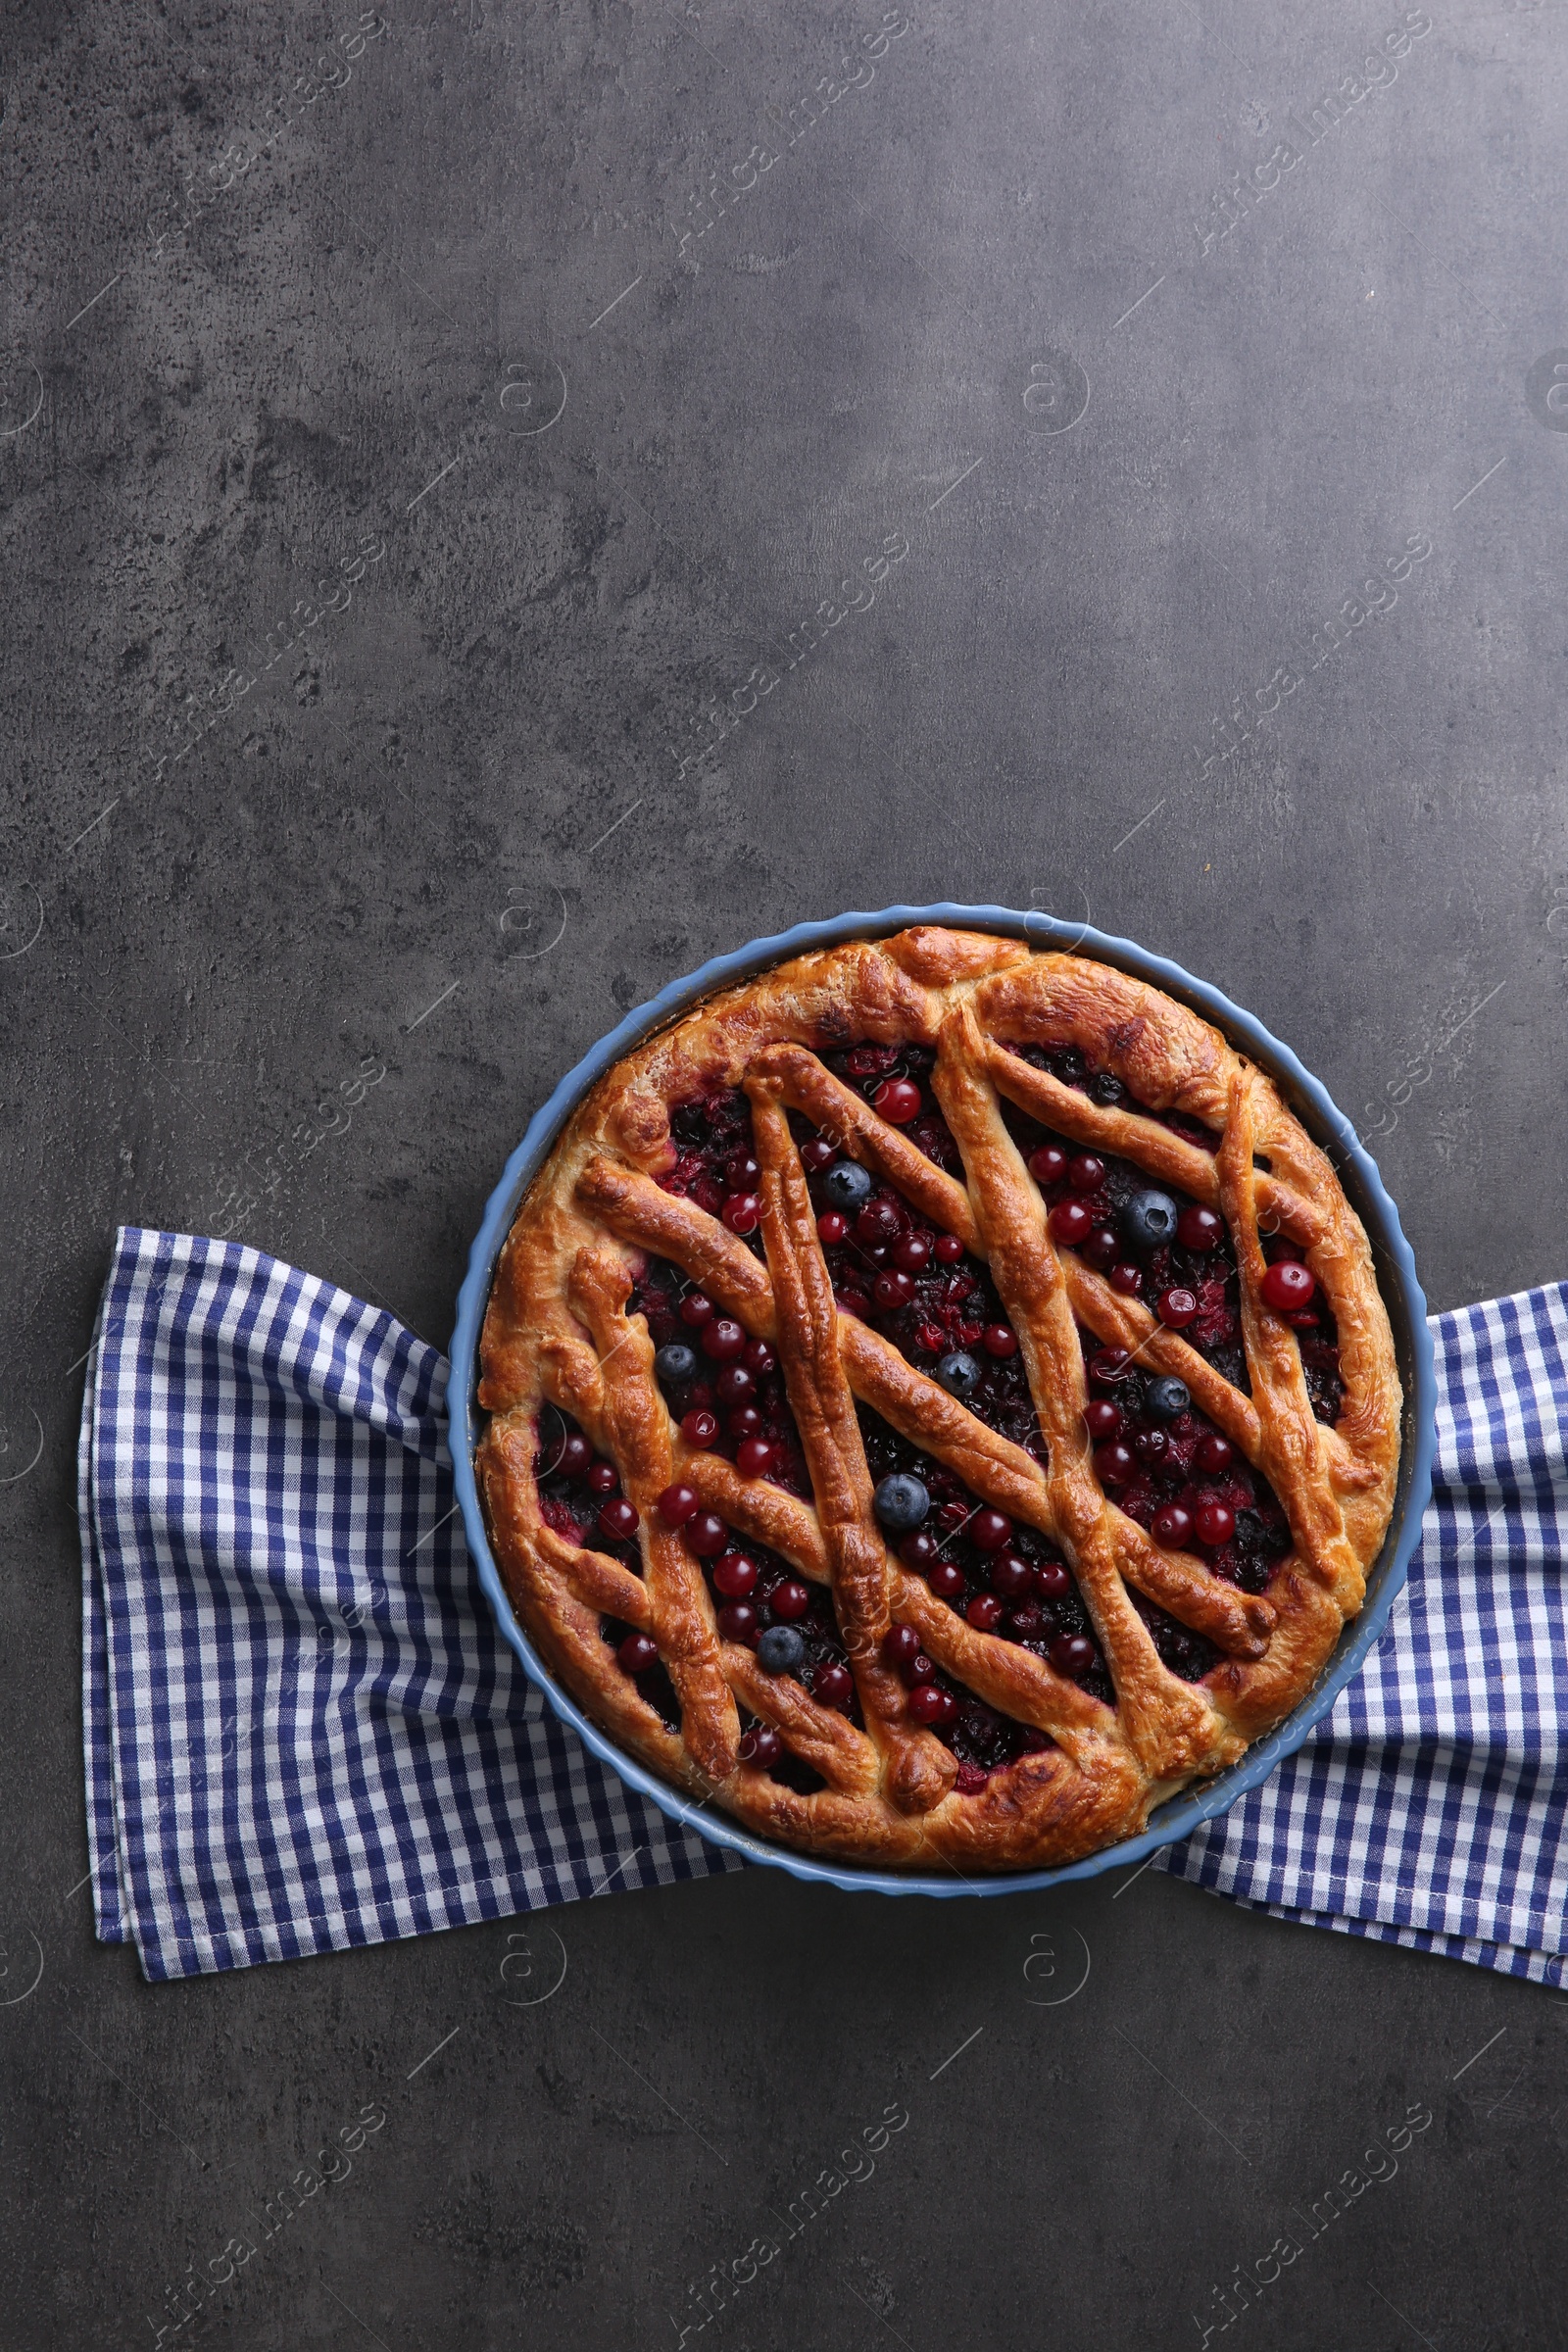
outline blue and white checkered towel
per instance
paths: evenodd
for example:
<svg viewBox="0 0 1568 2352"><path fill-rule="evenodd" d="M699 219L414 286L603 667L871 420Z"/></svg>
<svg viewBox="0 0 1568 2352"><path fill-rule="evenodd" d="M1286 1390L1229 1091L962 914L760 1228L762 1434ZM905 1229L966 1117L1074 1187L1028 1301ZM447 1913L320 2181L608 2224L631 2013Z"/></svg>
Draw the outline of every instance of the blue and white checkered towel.
<svg viewBox="0 0 1568 2352"><path fill-rule="evenodd" d="M246 1247L164 1232L121 1231L89 1360L78 1462L83 1556L83 1685L88 1831L99 1938L134 1941L146 1976L160 1980L410 1936L609 1890L710 1874L739 1862L681 1830L599 1766L531 1688L498 1630L467 1554L455 1509L443 1417L447 1361L385 1312Z"/></svg>
<svg viewBox="0 0 1568 2352"><path fill-rule="evenodd" d="M79 1459L84 1573L83 1665L88 1824L99 1936L134 1942L148 1977L164 1978L370 1942L740 1865L665 1820L591 1758L531 1689L495 1628L455 1519L442 1414L446 1362L383 1311L240 1245L131 1229L120 1234L89 1364ZM1276 1915L1430 1949L1557 1984L1564 1963L1567 1646L1560 1562L1568 1500L1560 1415L1568 1408L1568 1285L1446 1315L1435 1324L1442 1390L1434 1504L1389 1633L1303 1749L1230 1812L1159 1858L1172 1871Z"/></svg>

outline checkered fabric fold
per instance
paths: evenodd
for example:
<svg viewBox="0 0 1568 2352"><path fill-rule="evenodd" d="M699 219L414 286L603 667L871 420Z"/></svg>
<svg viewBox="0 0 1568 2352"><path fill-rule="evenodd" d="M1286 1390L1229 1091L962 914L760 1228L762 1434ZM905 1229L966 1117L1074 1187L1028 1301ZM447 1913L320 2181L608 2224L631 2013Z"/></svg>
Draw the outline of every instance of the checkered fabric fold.
<svg viewBox="0 0 1568 2352"><path fill-rule="evenodd" d="M742 1865L663 1818L595 1761L532 1690L495 1628L456 1520L444 1430L445 1360L388 1315L313 1277L234 1244L131 1229L120 1233L90 1359L79 1452L88 1831L99 1936L133 1941L149 1978L168 1978L413 1935L629 1886L655 1885ZM1276 1916L1429 1950L1560 1984L1565 1948L1568 1658L1561 1563L1568 1523L1568 1284L1460 1310L1435 1320L1441 1396L1434 1501L1404 1592L1367 1665L1300 1750L1228 1813L1156 1858L1169 1871Z"/></svg>
<svg viewBox="0 0 1568 2352"><path fill-rule="evenodd" d="M78 1456L83 1557L83 1683L88 1829L98 1936L134 1942L146 1976L159 1980L404 1936L632 1886L655 1886L741 1865L672 1823L599 1765L532 1689L495 1626L456 1518L443 1414L447 1361L384 1312L251 1249L190 1236L123 1229L119 1236L90 1357Z"/></svg>
<svg viewBox="0 0 1568 2352"><path fill-rule="evenodd" d="M1563 1983L1568 1898L1568 1631L1563 1565L1568 1507L1563 1427L1568 1414L1568 1285L1552 1286L1434 1318L1439 1393L1434 1493L1405 1589L1374 1652L1301 1748L1228 1812L1158 1857L1164 1869L1276 1916L1443 1954L1555 1985Z"/></svg>

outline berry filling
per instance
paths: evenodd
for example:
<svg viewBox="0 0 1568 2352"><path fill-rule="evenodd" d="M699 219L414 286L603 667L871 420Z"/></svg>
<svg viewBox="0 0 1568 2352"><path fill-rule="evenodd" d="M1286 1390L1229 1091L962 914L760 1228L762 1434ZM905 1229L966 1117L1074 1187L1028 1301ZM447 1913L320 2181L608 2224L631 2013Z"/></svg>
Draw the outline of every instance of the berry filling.
<svg viewBox="0 0 1568 2352"><path fill-rule="evenodd" d="M659 1713L667 1728L678 1735L682 1720L680 1704L665 1668L651 1638L611 1617L601 1617L601 1637L615 1653L619 1669L633 1681L640 1696Z"/></svg>
<svg viewBox="0 0 1568 2352"><path fill-rule="evenodd" d="M773 1349L764 1342L751 1340L670 1261L649 1256L636 1282L627 1311L645 1315L656 1349L656 1374L669 1409L691 1444L720 1452L747 1477L764 1477L802 1498L810 1499L811 1491L804 1454Z"/></svg>
<svg viewBox="0 0 1568 2352"><path fill-rule="evenodd" d="M1301 1253L1295 1244L1274 1237L1263 1241L1263 1253L1270 1266L1301 1266L1305 1278L1280 1290L1284 1313L1297 1336L1308 1395L1316 1420L1330 1427L1337 1423L1346 1391L1341 1373L1337 1322L1325 1294L1302 1266ZM1301 1304L1293 1303L1293 1297L1303 1294ZM1273 1286L1265 1283L1265 1298Z"/></svg>
<svg viewBox="0 0 1568 2352"><path fill-rule="evenodd" d="M1223 1653L1201 1634L1188 1628L1149 1599L1128 1588L1134 1605L1149 1630L1161 1662L1175 1676L1190 1683L1199 1681L1222 1662Z"/></svg>
<svg viewBox="0 0 1568 2352"><path fill-rule="evenodd" d="M1222 1218L1184 1194L1169 1192L1129 1161L1110 1155L1102 1159L1042 1125L1008 1102L1003 1115L1042 1187L1057 1246L1071 1247L1124 1295L1140 1297L1169 1328L1177 1329L1232 1385L1250 1395L1250 1379L1241 1339L1239 1285L1234 1252ZM1132 1108L1212 1153L1220 1136L1184 1114L1152 1110L1110 1073L1096 1071L1076 1048L1033 1046L1008 1050L1099 1102ZM1321 1291L1303 1285L1308 1296L1288 1317L1297 1330L1309 1400L1316 1420L1334 1426L1345 1398L1335 1318ZM1294 1243L1265 1238L1262 1250L1270 1265L1301 1258ZM1177 1208L1175 1235L1160 1231L1158 1203Z"/></svg>
<svg viewBox="0 0 1568 2352"><path fill-rule="evenodd" d="M753 1152L752 1109L748 1097L740 1090L720 1090L670 1107L669 1116L674 1163L656 1179L661 1188L718 1217L758 1254L761 1254L759 1168Z"/></svg>
<svg viewBox="0 0 1568 2352"><path fill-rule="evenodd" d="M542 1519L556 1533L577 1546L601 1550L640 1577L643 1565L638 1540L639 1513L620 1491L618 1472L610 1460L595 1456L587 1438L570 1417L549 1404L542 1406L536 1429L537 1447L533 1464Z"/></svg>
<svg viewBox="0 0 1568 2352"><path fill-rule="evenodd" d="M827 1068L845 1084L860 1094L881 1116L900 1128L939 1168L961 1179L964 1172L960 1152L930 1088L930 1074L938 1057L932 1049L909 1045L880 1045L866 1043L821 1056Z"/></svg>
<svg viewBox="0 0 1568 2352"><path fill-rule="evenodd" d="M1153 1184L1147 1173L1123 1157L1091 1153L1008 1104L1004 1115L1047 1201L1051 1234L1059 1248L1070 1248L1124 1295L1138 1298L1244 1394L1250 1394L1250 1377L1242 1342L1237 1262L1223 1219L1187 1196Z"/></svg>
<svg viewBox="0 0 1568 2352"><path fill-rule="evenodd" d="M1268 1483L1198 1408L1182 1382L1144 1370L1121 1349L1107 1348L1080 1327L1090 1394L1085 1419L1093 1442L1095 1471L1113 1501L1161 1544L1196 1551L1216 1574L1250 1593L1262 1592L1291 1542L1286 1514Z"/></svg>
<svg viewBox="0 0 1568 2352"><path fill-rule="evenodd" d="M1113 1073L1101 1069L1072 1045L1008 1045L1006 1050L1031 1066L1050 1075L1102 1106L1130 1109L1154 1121L1191 1143L1212 1153L1218 1150L1221 1135L1196 1119L1174 1110L1158 1110L1141 1101Z"/></svg>
<svg viewBox="0 0 1568 2352"><path fill-rule="evenodd" d="M982 1503L950 1468L907 1442L862 1403L858 1412L868 1464L877 1489L878 1513L904 1566L925 1580L933 1593L976 1629L1029 1649L1104 1703L1114 1705L1114 1692L1083 1602L1069 1570L1047 1538ZM884 1496L890 1484L915 1481L929 1502L919 1524L901 1534L888 1527ZM919 1686L942 1681L929 1661L891 1655L911 1688L911 1710L919 1721L927 1719L925 1703L914 1703ZM932 1715L931 1728L942 1731L944 1725Z"/></svg>
<svg viewBox="0 0 1568 2352"><path fill-rule="evenodd" d="M956 1239L926 1222L899 1194L836 1152L803 1123L802 1156L838 1307L876 1329L915 1367L938 1381L989 1426L1043 1461L1045 1448L1018 1341L984 1262L964 1251Z"/></svg>

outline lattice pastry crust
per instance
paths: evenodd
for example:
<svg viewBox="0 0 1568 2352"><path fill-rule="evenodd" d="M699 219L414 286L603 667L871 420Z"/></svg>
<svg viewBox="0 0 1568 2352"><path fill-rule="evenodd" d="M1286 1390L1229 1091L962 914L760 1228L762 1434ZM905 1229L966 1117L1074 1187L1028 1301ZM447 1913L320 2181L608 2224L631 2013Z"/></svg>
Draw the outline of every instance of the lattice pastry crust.
<svg viewBox="0 0 1568 2352"><path fill-rule="evenodd" d="M615 1066L581 1104L526 1197L500 1258L483 1333L480 1403L491 1416L476 1460L496 1556L518 1615L551 1669L597 1722L667 1782L790 1847L881 1866L999 1870L1061 1863L1133 1834L1182 1785L1226 1767L1300 1699L1359 1604L1394 1504L1401 1402L1390 1329L1364 1234L1332 1170L1265 1077L1209 1025L1155 989L1098 962L982 934L925 928L796 959L711 999ZM1040 1432L1031 1446L1000 1433L835 1295L799 1145L806 1121L985 1268L1016 1339ZM1104 1491L1087 1425L1086 1343L1187 1384L1193 1407L1278 1498L1281 1548L1260 1591L1245 1592L1190 1547L1161 1544ZM960 1482L967 1494L1048 1544L1072 1573L1113 1704L1033 1646L976 1627L904 1561L876 1519L861 1408ZM1018 1130L1026 1120L1220 1213L1227 1232L1250 1394L1054 1234ZM777 1357L812 1497L688 1441L661 1390L647 1317L627 1308L650 1258L673 1266ZM827 1706L792 1674L764 1672L752 1641L725 1639L702 1562L660 1511L661 1494L684 1482L743 1545L765 1546L809 1587L829 1587L854 1696ZM677 1156L670 1110L727 1088L748 1098L763 1256L707 1207L662 1187ZM553 1404L610 1463L638 1518L634 1548L572 1539L542 1499L541 1414ZM865 1043L917 1048L963 1170L951 1174L823 1060ZM980 1771L911 1714L911 1691L886 1656L893 1624L912 1627L949 1690L969 1694L1026 1742L1002 1768ZM1298 1332L1263 1297L1270 1235L1296 1246L1336 1324L1343 1397L1332 1427L1313 1415ZM650 1635L667 1679L662 1709L617 1661L615 1628ZM1163 1664L1151 1625L1162 1615L1212 1648L1208 1671L1184 1677ZM795 1769L781 1778L741 1758L746 1723L776 1732ZM1054 1075L1028 1048L1075 1051L1100 1093Z"/></svg>

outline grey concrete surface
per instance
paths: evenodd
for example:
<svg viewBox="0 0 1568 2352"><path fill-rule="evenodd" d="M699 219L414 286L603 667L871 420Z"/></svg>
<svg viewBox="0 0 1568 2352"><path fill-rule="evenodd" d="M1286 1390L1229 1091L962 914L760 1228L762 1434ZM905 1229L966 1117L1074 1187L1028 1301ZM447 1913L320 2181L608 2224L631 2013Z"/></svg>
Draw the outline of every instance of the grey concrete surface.
<svg viewBox="0 0 1568 2352"><path fill-rule="evenodd" d="M854 1900L761 1872L551 1914L570 1965L551 1998L514 2006L508 1926L156 1990L91 1936L85 1890L73 1456L90 1317L117 1221L234 1233L375 1298L444 1345L468 1239L500 1163L556 1077L625 1008L709 955L799 918L908 898L1030 904L1132 935L1217 982L1293 1044L1370 1135L1438 1307L1563 1274L1562 1035L1568 934L1561 712L1568 468L1568 9L1390 1L863 7L394 1L374 20L352 8L36 5L6 8L0 59L0 523L5 779L0 858L9 1265L0 1369L3 1579L0 2342L11 2347L677 2347L711 2266L738 2262L859 2129L897 2103L907 2125L696 2337L731 2352L1272 2343L1318 2352L1507 2352L1561 2343L1568 2014L1561 1996L1453 1964L1257 1918L1157 1875L985 1904ZM177 2330L172 2291L344 2117L379 2100L388 2120L344 2180ZM1215 2294L1414 2104L1436 2118L1374 2187L1223 2330ZM295 1125L372 1051L391 1073L345 1133L303 1160ZM872 600L840 584L900 546Z"/></svg>

